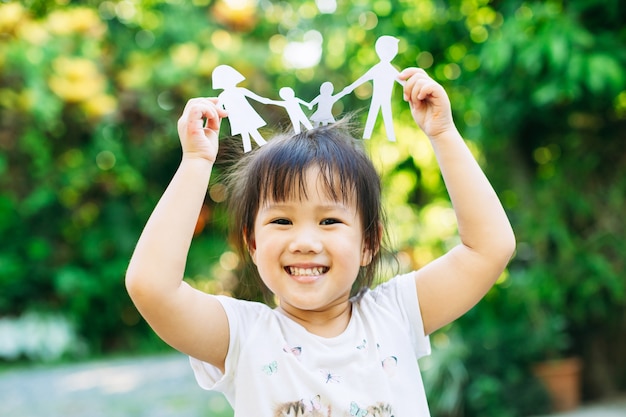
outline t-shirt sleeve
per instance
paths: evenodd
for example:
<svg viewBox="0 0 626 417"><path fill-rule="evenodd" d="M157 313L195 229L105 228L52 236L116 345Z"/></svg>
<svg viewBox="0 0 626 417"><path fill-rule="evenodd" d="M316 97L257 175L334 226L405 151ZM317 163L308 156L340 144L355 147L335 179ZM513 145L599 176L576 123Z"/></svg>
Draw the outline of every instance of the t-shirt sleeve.
<svg viewBox="0 0 626 417"><path fill-rule="evenodd" d="M227 387L231 386L230 381L233 377L240 350L237 344L240 343L240 338L234 336L246 330L239 328L249 322L240 316L248 314L254 316L257 314L252 310L258 308L257 303L246 303L230 297L224 296L217 296L225 311L228 319L230 336L229 347L225 362L225 371L223 373L216 367L208 363L192 357L190 357L190 364L197 382L202 389L223 391L228 399L229 393Z"/></svg>
<svg viewBox="0 0 626 417"><path fill-rule="evenodd" d="M394 315L400 318L405 325L409 334L414 347L414 351L417 358L429 355L431 351L430 339L425 333L415 282L414 272L397 276L386 282L380 285L370 293L377 304L386 309L392 311Z"/></svg>
<svg viewBox="0 0 626 417"><path fill-rule="evenodd" d="M195 358L190 356L189 358L191 367L194 373L197 382L200 387L207 390L211 390L215 389L217 382L221 380L224 376L219 369L212 365L208 363Z"/></svg>

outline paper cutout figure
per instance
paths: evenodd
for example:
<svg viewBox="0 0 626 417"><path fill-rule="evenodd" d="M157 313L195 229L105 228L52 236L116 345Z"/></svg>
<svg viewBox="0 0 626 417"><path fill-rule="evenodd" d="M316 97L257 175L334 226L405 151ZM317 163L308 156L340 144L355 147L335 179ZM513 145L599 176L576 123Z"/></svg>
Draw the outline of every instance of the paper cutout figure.
<svg viewBox="0 0 626 417"><path fill-rule="evenodd" d="M352 92L355 88L364 83L371 80L373 85L373 90L370 107L363 135L363 139L370 139L379 112L382 112L383 120L385 127L388 141L396 141L393 123L391 104L391 100L394 84L394 82L403 83L398 79L399 71L390 63L398 52L398 39L394 37L385 35L378 38L375 45L375 49L380 61L359 78L343 90L345 94Z"/></svg>
<svg viewBox="0 0 626 417"><path fill-rule="evenodd" d="M250 137L260 146L267 143L261 135L258 129L266 125L266 123L259 115L249 102L249 98L264 104L270 104L270 100L260 96L243 87L236 86L246 78L243 75L233 68L227 65L219 65L212 71L212 79L213 89L223 89L223 92L218 95L218 104L228 111L228 118L230 123L232 135L241 135L243 144L244 152L252 151Z"/></svg>
<svg viewBox="0 0 626 417"><path fill-rule="evenodd" d="M310 108L317 104L317 110L312 114L310 119L315 126L324 125L335 122L332 110L334 103L350 92L345 90L333 96L334 87L331 82L324 82L320 87L320 94L310 102Z"/></svg>
<svg viewBox="0 0 626 417"><path fill-rule="evenodd" d="M372 96L366 123L363 134L363 139L370 139L379 113L381 112L388 140L392 142L396 141L393 123L391 100L395 83L404 84L397 76L401 73L390 63L398 52L399 39L386 35L378 38L375 45L375 50L380 60L354 82L335 95L332 82L323 82L320 87L320 94L309 103L297 97L293 89L289 87L280 88L279 95L283 100L273 100L261 96L243 87L237 85L246 79L241 73L227 65L219 65L213 70L212 77L213 88L224 90L218 96L218 104L228 111L232 135L241 135L245 153L251 151L251 138L260 146L267 143L258 130L267 124L251 105L248 98L264 104L270 104L284 107L290 119L295 133L300 133L302 125L309 130L316 126L325 125L336 122L331 110L336 102L362 84L368 81L372 82ZM310 109L318 107L308 120L300 105L305 105Z"/></svg>
<svg viewBox="0 0 626 417"><path fill-rule="evenodd" d="M292 124L295 133L297 134L301 132L301 124L308 130L312 130L313 126L302 109L301 104L310 107L310 104L303 100L295 96L295 93L293 89L289 87L284 87L279 90L279 95L284 101L280 101L270 100L270 104L281 106L285 108Z"/></svg>

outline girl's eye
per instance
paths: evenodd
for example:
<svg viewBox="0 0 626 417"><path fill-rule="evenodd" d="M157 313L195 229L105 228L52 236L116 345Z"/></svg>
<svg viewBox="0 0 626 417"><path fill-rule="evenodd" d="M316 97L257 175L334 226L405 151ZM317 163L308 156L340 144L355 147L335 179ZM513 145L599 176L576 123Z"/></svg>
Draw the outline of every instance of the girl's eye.
<svg viewBox="0 0 626 417"><path fill-rule="evenodd" d="M272 220L271 223L281 225L288 225L292 223L287 219L281 218L277 218L279 219Z"/></svg>
<svg viewBox="0 0 626 417"><path fill-rule="evenodd" d="M337 219L331 218L327 218L329 219L325 219L320 222L321 225L329 225L341 223L341 221Z"/></svg>

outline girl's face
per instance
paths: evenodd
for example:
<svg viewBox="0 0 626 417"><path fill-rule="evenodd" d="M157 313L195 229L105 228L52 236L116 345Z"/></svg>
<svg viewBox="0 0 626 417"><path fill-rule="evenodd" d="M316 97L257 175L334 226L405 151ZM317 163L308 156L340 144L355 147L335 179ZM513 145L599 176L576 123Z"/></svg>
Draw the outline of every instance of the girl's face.
<svg viewBox="0 0 626 417"><path fill-rule="evenodd" d="M278 298L280 308L290 315L306 319L319 313L330 312L338 308L345 308L350 296L350 291L361 266L367 265L371 259L371 253L364 245L362 223L353 200L335 201L328 195L318 179L319 168L309 168L305 174L306 195L280 202L266 201L260 207L254 224L254 237L249 244L250 254L264 283Z"/></svg>

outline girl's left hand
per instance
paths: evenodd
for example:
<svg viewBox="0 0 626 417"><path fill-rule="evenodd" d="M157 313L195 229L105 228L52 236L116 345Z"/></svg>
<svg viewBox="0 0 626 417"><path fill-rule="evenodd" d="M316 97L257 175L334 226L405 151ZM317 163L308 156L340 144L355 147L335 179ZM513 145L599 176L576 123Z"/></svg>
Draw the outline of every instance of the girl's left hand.
<svg viewBox="0 0 626 417"><path fill-rule="evenodd" d="M205 159L211 162L215 162L218 148L218 137L221 119L227 116L227 112L217 104L218 98L193 98L188 101L179 120L177 126L183 152L183 157L189 157Z"/></svg>
<svg viewBox="0 0 626 417"><path fill-rule="evenodd" d="M399 79L405 81L404 86L404 99L409 102L412 115L415 121L428 137L432 139L451 129L456 129L452 117L450 101L443 87L432 79L428 75L423 69L417 68L408 68L400 73Z"/></svg>

